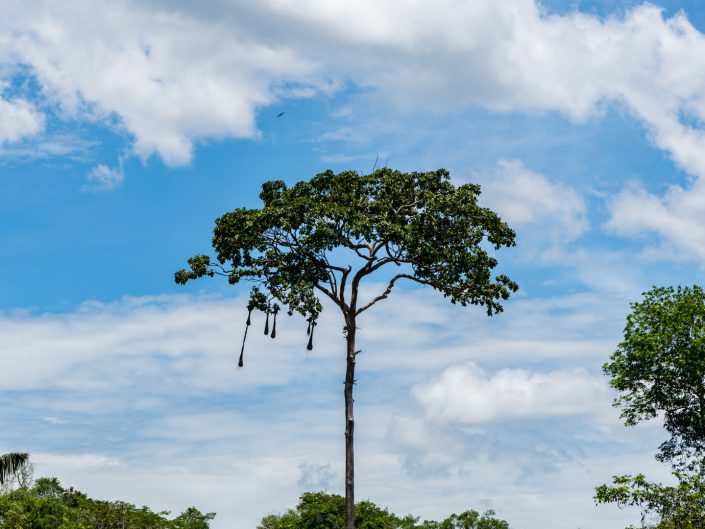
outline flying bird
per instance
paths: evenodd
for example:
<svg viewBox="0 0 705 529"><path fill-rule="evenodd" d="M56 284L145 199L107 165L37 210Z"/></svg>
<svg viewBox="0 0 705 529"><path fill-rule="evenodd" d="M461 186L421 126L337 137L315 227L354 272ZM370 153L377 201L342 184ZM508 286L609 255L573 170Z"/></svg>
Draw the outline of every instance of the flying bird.
<svg viewBox="0 0 705 529"><path fill-rule="evenodd" d="M276 117L282 117L280 116L284 115L285 112L283 112L279 113Z"/></svg>

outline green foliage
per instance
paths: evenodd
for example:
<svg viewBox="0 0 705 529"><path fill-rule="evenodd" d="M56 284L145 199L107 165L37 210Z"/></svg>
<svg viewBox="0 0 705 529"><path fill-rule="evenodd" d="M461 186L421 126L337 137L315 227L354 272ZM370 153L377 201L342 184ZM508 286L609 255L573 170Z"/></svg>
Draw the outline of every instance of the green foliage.
<svg viewBox="0 0 705 529"><path fill-rule="evenodd" d="M217 219L213 240L217 262L202 254L189 259L190 270L177 271L175 278L179 284L204 276L225 275L233 285L244 279L252 280L292 312L316 318L322 309L316 293L325 293L344 309L361 312L352 296L345 299L343 294L354 259L362 259L361 271L350 287L355 289L360 278L389 264L401 267L389 287L390 292L396 280L404 278L433 287L455 303L484 305L489 315L503 310L499 301L507 299L518 286L503 274L492 280L491 271L498 262L486 252L486 247L514 246L515 233L492 211L477 205L480 186L472 184L453 186L447 171L404 173L385 168L364 176L348 170L337 174L327 171L289 188L280 180L264 183L260 197L265 205L259 209L237 209ZM336 254L336 264L331 254L335 249L348 251L346 258ZM251 300L257 309L266 310L266 301Z"/></svg>
<svg viewBox="0 0 705 529"><path fill-rule="evenodd" d="M631 476L614 476L612 485L602 485L596 488L595 499L597 503L614 503L621 507L628 506L634 506L640 508L642 513L642 526L649 522L654 529L702 529L705 525L705 483L703 476L674 473L679 482L674 486L665 486L661 484L649 482L643 475ZM633 525L626 529L634 529Z"/></svg>
<svg viewBox="0 0 705 529"><path fill-rule="evenodd" d="M204 514L192 507L173 519L169 519L166 512L156 513L145 507L140 507L124 502L112 502L90 499L84 494L71 488L65 490L56 478L39 478L31 489L19 489L0 495L0 529L123 529L203 529L208 529L210 520L216 515L212 513Z"/></svg>
<svg viewBox="0 0 705 529"><path fill-rule="evenodd" d="M355 526L359 529L509 529L508 523L496 518L493 511L488 511L482 515L472 509L459 514L453 514L441 522L426 520L422 522L410 515L400 517L368 501L362 501L356 504L355 515ZM302 494L297 508L280 515L269 515L263 518L256 529L345 529L345 499L341 496L320 492L312 493Z"/></svg>
<svg viewBox="0 0 705 529"><path fill-rule="evenodd" d="M508 522L495 518L495 512L490 510L481 515L476 511L470 510L459 514L453 514L441 522L429 521L424 521L419 527L419 529L509 529Z"/></svg>
<svg viewBox="0 0 705 529"><path fill-rule="evenodd" d="M214 517L215 513L202 513L194 507L190 507L173 519L172 524L173 529L208 529L210 522Z"/></svg>
<svg viewBox="0 0 705 529"><path fill-rule="evenodd" d="M613 477L613 484L597 486L595 498L597 503L613 503L619 506L634 506L641 509L643 527L648 521L656 529L692 529L705 527L705 294L700 286L686 287L655 287L643 294L643 301L632 304L624 331L624 339L603 369L610 378L610 384L620 392L614 404L622 410L621 414L627 426L662 416L670 438L659 447L656 458L673 466L678 485L671 486L650 482L642 475Z"/></svg>
<svg viewBox="0 0 705 529"><path fill-rule="evenodd" d="M699 465L705 451L705 294L699 286L671 288L654 288L644 294L643 301L632 304L624 332L624 339L604 367L604 372L611 378L610 384L621 392L614 405L621 408L625 424L630 426L663 414L664 426L672 437L660 446L658 459L678 464L683 468L689 465Z"/></svg>

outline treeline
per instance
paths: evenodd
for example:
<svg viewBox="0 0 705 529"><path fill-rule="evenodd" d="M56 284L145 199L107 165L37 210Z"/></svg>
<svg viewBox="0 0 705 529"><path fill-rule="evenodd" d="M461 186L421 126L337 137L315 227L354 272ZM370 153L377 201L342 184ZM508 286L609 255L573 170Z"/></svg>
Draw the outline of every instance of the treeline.
<svg viewBox="0 0 705 529"><path fill-rule="evenodd" d="M0 495L0 528L5 529L209 529L209 524L215 513L203 513L194 507L190 507L177 516L169 519L169 512L154 512L145 506L141 507L122 501L108 501L91 499L85 494L72 488L64 489L57 478L38 478L31 486L22 486L14 490L7 490Z"/></svg>
<svg viewBox="0 0 705 529"><path fill-rule="evenodd" d="M194 507L190 507L177 516L170 518L168 511L156 512L145 506L139 507L123 501L109 501L93 499L72 487L64 488L57 478L40 478L35 481L18 471L0 494L0 529L208 529L216 513L203 513ZM508 523L495 517L495 513L491 510L483 513L473 510L451 515L442 521L421 520L411 515L399 516L366 500L356 504L356 529L509 529ZM265 516L256 529L345 529L345 497L321 492L308 492L301 495L298 505L284 513Z"/></svg>
<svg viewBox="0 0 705 529"><path fill-rule="evenodd" d="M443 521L419 520L419 518L408 515L400 517L368 501L360 501L355 508L355 529L509 529L508 523L497 518L492 510L482 514L473 510L468 510L459 514L452 514ZM265 516L256 529L345 529L345 497L316 491L315 493L303 493L296 508L282 514Z"/></svg>

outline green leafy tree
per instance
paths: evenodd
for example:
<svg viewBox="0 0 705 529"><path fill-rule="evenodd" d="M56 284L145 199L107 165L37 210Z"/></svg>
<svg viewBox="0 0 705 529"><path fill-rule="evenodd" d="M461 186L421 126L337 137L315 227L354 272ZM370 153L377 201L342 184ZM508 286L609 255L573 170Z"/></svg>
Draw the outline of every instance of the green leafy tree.
<svg viewBox="0 0 705 529"><path fill-rule="evenodd" d="M647 526L656 529L702 529L705 525L705 481L700 474L690 475L675 472L678 484L671 486L649 482L643 474L635 476L614 476L612 485L597 486L595 498L597 503L611 503L623 507L627 506L640 508L641 512L641 527ZM633 525L626 529L636 529Z"/></svg>
<svg viewBox="0 0 705 529"><path fill-rule="evenodd" d="M60 498L65 492L58 479L54 477L51 478L47 477L41 477L35 481L33 489L37 496L41 498Z"/></svg>
<svg viewBox="0 0 705 529"><path fill-rule="evenodd" d="M64 489L56 478L38 478L32 488L14 490L0 495L0 529L208 529L214 513L203 513L192 507L172 519L167 518L168 512L155 513L145 506L139 507L126 502L118 501L111 502L91 499L85 494L72 488Z"/></svg>
<svg viewBox="0 0 705 529"><path fill-rule="evenodd" d="M419 529L509 529L509 524L505 521L496 518L494 511L489 510L482 514L474 510L469 510L459 514L453 514L441 522L429 521L424 521L419 527Z"/></svg>
<svg viewBox="0 0 705 529"><path fill-rule="evenodd" d="M408 515L401 517L389 512L387 508L382 508L369 501L361 501L356 506L356 524L359 529L509 529L508 523L495 517L495 513L491 511L481 514L471 509L460 514L453 514L442 521L426 520L420 523L418 518ZM302 495L296 508L279 515L269 515L263 518L256 529L345 529L346 500L342 496L318 492L309 492Z"/></svg>
<svg viewBox="0 0 705 529"><path fill-rule="evenodd" d="M614 403L628 427L661 416L670 438L660 445L656 456L658 460L672 465L678 485L671 486L650 482L642 475L614 476L612 484L596 487L595 502L639 507L642 512L642 525L648 522L658 529L691 529L705 527L705 294L700 286L680 287L655 287L643 294L643 300L632 304L624 330L624 339L603 369L610 378L610 385L620 392Z"/></svg>
<svg viewBox="0 0 705 529"><path fill-rule="evenodd" d="M194 507L190 507L173 519L172 524L175 529L208 529L211 520L215 517L215 513L202 513Z"/></svg>
<svg viewBox="0 0 705 529"><path fill-rule="evenodd" d="M176 272L177 284L205 276L224 275L233 285L247 279L255 283L248 307L249 313L257 309L267 313L266 335L269 331L269 315L273 316L272 336L276 331L276 316L281 302L290 314L299 313L309 321L309 350L312 346L315 325L322 309L319 295L329 299L341 311L346 349L346 372L344 386L346 463L345 484L347 529L354 529L354 442L353 385L355 381L357 319L375 304L387 298L398 283L405 280L432 287L454 303L482 305L490 316L502 310L501 301L507 299L518 286L505 275L491 276L497 261L487 250L514 245L515 233L493 211L478 206L479 186L470 183L454 187L446 170L406 173L384 168L364 176L350 171L338 173L327 171L289 188L281 180L264 183L260 197L264 205L257 209L237 209L217 219L212 243L216 252L215 260L203 254L189 259L190 270ZM360 285L374 273L388 283L378 294L366 299L360 298ZM243 366L244 341L238 365Z"/></svg>
<svg viewBox="0 0 705 529"><path fill-rule="evenodd" d="M610 378L610 385L620 392L615 401L627 426L658 417L662 414L666 431L671 437L661 445L657 457L661 461L670 462L683 469L700 465L705 453L705 294L699 286L677 287L655 287L645 293L642 301L631 305L632 310L627 318L623 340L603 369Z"/></svg>

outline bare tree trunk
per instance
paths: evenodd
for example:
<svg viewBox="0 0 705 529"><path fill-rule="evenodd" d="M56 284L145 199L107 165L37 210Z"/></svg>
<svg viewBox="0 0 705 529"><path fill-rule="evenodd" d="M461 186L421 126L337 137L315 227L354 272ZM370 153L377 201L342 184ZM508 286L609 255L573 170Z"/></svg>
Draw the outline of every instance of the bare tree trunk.
<svg viewBox="0 0 705 529"><path fill-rule="evenodd" d="M355 321L348 325L346 338L347 346L347 356L346 375L344 388L345 408L345 437L346 459L345 484L346 510L346 529L355 529L355 523L354 476L354 445L353 447L354 433L353 392L355 365Z"/></svg>

